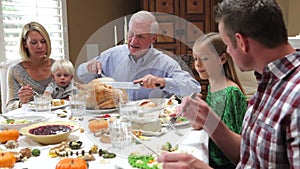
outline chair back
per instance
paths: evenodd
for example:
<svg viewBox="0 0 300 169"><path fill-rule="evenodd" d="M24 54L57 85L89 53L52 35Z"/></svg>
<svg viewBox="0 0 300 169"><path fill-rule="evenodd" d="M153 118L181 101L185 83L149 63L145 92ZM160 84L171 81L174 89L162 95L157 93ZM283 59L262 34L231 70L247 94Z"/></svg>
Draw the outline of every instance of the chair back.
<svg viewBox="0 0 300 169"><path fill-rule="evenodd" d="M2 112L0 114L6 112L6 103L8 99L8 80L7 82L8 69L9 67L16 64L20 62L20 59L15 60L5 61L4 61L0 63L0 73L1 77L0 79L1 87L0 85L1 93L0 91L1 98L0 102L1 107L0 111Z"/></svg>

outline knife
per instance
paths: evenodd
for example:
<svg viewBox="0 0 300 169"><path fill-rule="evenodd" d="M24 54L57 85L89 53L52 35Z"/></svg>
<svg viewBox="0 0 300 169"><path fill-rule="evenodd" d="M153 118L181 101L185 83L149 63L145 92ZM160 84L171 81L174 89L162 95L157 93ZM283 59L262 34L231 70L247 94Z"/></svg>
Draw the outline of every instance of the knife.
<svg viewBox="0 0 300 169"><path fill-rule="evenodd" d="M111 86L118 89L140 89L141 87L141 85L139 84L135 84L132 82L101 82L103 83Z"/></svg>

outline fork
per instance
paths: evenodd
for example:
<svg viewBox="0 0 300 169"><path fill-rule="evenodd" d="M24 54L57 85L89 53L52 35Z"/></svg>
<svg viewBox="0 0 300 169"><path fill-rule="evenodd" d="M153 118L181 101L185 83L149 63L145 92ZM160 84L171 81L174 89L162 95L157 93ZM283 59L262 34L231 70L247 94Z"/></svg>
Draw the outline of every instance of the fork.
<svg viewBox="0 0 300 169"><path fill-rule="evenodd" d="M36 95L41 95L33 89L32 88L32 92ZM25 86L25 84L20 84L21 86Z"/></svg>
<svg viewBox="0 0 300 169"><path fill-rule="evenodd" d="M11 118L5 115L1 114L0 113L0 117L2 117L6 120L11 120Z"/></svg>
<svg viewBox="0 0 300 169"><path fill-rule="evenodd" d="M180 113L175 116L171 117L172 118L168 121L167 126L166 128L169 129L173 129L179 134L180 133L182 135L176 128L174 124L176 122L177 118L183 114L183 111L180 112ZM197 92L193 92L195 93L192 93L190 97L192 98L192 99L196 97L198 93Z"/></svg>
<svg viewBox="0 0 300 169"><path fill-rule="evenodd" d="M38 96L39 95L41 95L39 93L32 89L33 93Z"/></svg>

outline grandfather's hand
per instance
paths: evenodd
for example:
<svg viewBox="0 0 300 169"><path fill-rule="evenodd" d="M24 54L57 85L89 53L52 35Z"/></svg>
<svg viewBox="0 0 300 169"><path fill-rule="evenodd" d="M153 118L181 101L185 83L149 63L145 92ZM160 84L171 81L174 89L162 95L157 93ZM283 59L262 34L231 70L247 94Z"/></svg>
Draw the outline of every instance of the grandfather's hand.
<svg viewBox="0 0 300 169"><path fill-rule="evenodd" d="M193 156L194 155L183 153L165 153L161 155L157 158L158 162L162 162L163 164L163 168L166 169L172 169L176 168L185 169L212 169L207 164Z"/></svg>
<svg viewBox="0 0 300 169"><path fill-rule="evenodd" d="M95 74L101 74L102 70L101 62L93 59L93 60L88 61L87 64L87 70L92 73Z"/></svg>
<svg viewBox="0 0 300 169"><path fill-rule="evenodd" d="M135 84L139 83L142 84L143 87L148 88L156 88L165 86L166 82L164 78L155 76L150 74L147 75L142 78L135 80L134 83Z"/></svg>
<svg viewBox="0 0 300 169"><path fill-rule="evenodd" d="M19 89L18 94L18 96L21 104L23 104L29 102L32 97L33 97L33 94L32 87L28 84L23 86Z"/></svg>

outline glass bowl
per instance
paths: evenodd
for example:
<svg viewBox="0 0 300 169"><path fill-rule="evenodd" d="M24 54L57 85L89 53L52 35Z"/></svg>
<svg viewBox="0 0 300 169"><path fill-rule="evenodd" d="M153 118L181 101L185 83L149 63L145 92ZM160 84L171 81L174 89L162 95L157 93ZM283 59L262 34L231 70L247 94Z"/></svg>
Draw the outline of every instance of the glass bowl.
<svg viewBox="0 0 300 169"><path fill-rule="evenodd" d="M133 122L140 123L145 123L152 122L158 119L160 114L161 114L165 106L162 104L152 104L151 107L143 106L140 104L144 102L145 101L121 101L119 105L119 109L121 117L122 117L129 120Z"/></svg>

